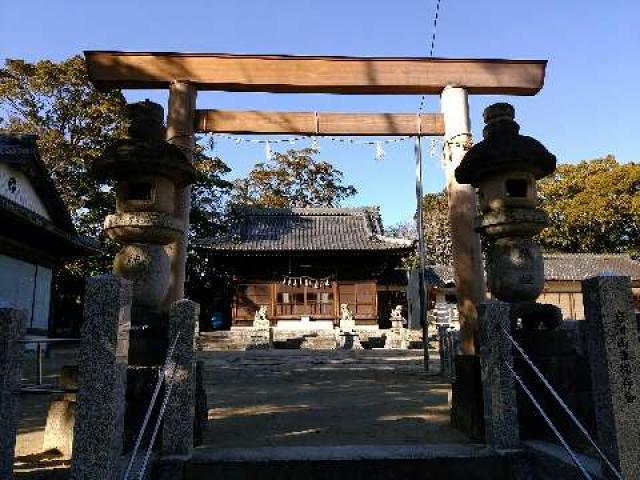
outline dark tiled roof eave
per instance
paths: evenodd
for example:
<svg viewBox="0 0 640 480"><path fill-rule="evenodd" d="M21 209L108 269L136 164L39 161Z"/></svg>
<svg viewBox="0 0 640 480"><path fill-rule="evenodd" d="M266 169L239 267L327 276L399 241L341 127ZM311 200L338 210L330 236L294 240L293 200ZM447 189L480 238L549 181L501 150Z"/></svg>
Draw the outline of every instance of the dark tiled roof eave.
<svg viewBox="0 0 640 480"><path fill-rule="evenodd" d="M59 227L53 222L5 197L0 196L0 215L5 221L9 220L23 226L27 225L31 228L37 229L41 236L40 241L54 240L54 244L48 244L51 249L58 250L62 256L76 256L93 255L101 252L101 247L98 241L92 238L74 233L69 232Z"/></svg>
<svg viewBox="0 0 640 480"><path fill-rule="evenodd" d="M640 262L633 260L628 254L594 254L584 253L576 254L559 253L555 254L543 254L544 260L545 281L579 281L603 273L612 273L631 277L631 281L640 281ZM443 285L455 281L453 266L434 265L427 267L426 275L427 283L435 285Z"/></svg>
<svg viewBox="0 0 640 480"><path fill-rule="evenodd" d="M640 262L634 260L627 254L599 254L579 253L577 254L544 254L544 260L545 280L550 281L579 281L603 273L613 273L630 277L634 281L640 280Z"/></svg>
<svg viewBox="0 0 640 480"><path fill-rule="evenodd" d="M376 251L395 252L410 252L414 246L414 241L388 238L383 236L381 221L377 208L314 208L262 209L250 208L240 210L239 218L226 238L198 242L198 246L209 249L215 252L231 254L235 252L243 254L267 253L271 254L301 252L325 253L346 252L372 252Z"/></svg>

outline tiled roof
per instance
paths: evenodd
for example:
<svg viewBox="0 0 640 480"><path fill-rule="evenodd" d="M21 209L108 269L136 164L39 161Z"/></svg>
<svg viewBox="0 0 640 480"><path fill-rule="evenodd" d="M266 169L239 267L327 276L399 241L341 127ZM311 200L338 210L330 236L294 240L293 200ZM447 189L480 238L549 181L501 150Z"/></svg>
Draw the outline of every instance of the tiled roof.
<svg viewBox="0 0 640 480"><path fill-rule="evenodd" d="M238 253L324 251L337 252L378 251L401 252L413 249L414 241L384 237L379 211L375 206L362 208L245 208L240 211L239 217L226 238L199 242L200 245L219 252Z"/></svg>
<svg viewBox="0 0 640 480"><path fill-rule="evenodd" d="M580 280L603 273L614 273L628 276L633 280L640 280L640 262L634 261L629 255L623 254L544 254L544 260L545 280Z"/></svg>
<svg viewBox="0 0 640 480"><path fill-rule="evenodd" d="M37 194L46 204L47 211L56 225L70 233L75 234L75 230L70 216L45 166L40 157L36 142L37 137L33 135L19 134L12 134L0 132L0 163L6 164L20 171L28 177Z"/></svg>
<svg viewBox="0 0 640 480"><path fill-rule="evenodd" d="M448 284L455 284L455 279L453 266L447 265L436 264L434 265L425 266L425 280L428 285L443 287Z"/></svg>
<svg viewBox="0 0 640 480"><path fill-rule="evenodd" d="M101 247L96 240L77 233L69 213L39 154L35 135L0 133L0 164L5 164L25 174L40 199L44 202L50 220L4 196L0 196L0 217L5 228L3 234L19 242L18 235L25 235L29 241L36 240L48 246L51 254L54 250L60 255L78 256L98 253Z"/></svg>
<svg viewBox="0 0 640 480"><path fill-rule="evenodd" d="M546 281L580 281L586 278L603 273L613 273L628 276L633 280L640 280L640 262L634 260L627 254L597 254L583 253L575 254L559 253L557 254L544 254L544 269ZM445 265L433 265L426 268L426 279L428 284L441 286L455 281L453 267Z"/></svg>

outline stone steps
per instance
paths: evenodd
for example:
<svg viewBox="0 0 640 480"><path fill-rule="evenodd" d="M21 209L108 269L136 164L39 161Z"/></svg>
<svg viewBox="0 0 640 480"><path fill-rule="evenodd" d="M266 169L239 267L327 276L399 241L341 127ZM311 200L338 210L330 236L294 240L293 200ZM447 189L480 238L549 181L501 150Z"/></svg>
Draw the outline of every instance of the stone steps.
<svg viewBox="0 0 640 480"><path fill-rule="evenodd" d="M280 349L326 350L334 350L339 347L339 331L331 329L318 329L314 330L277 328L267 329L257 329L240 327L227 331L201 332L197 340L198 350L203 351L240 351L269 348ZM395 336L390 330L384 330L364 328L357 328L360 342L364 348L418 348L422 348L422 332L405 330L403 336L405 340L396 342L389 342L388 336Z"/></svg>
<svg viewBox="0 0 640 480"><path fill-rule="evenodd" d="M277 349L292 349L315 350L335 350L337 345L337 338L335 330L316 330L314 331L273 329L273 347Z"/></svg>
<svg viewBox="0 0 640 480"><path fill-rule="evenodd" d="M439 445L363 446L280 447L246 449L242 448L225 448L221 449L203 448L196 449L192 458L185 463L179 459L165 459L157 465L153 479L162 480L168 479L199 480L222 478L226 480L241 480L259 478L263 480L297 479L314 480L404 480L409 478L425 480L518 480L524 478L535 480L536 476L521 477L524 459L522 452L510 452L502 455L481 445Z"/></svg>

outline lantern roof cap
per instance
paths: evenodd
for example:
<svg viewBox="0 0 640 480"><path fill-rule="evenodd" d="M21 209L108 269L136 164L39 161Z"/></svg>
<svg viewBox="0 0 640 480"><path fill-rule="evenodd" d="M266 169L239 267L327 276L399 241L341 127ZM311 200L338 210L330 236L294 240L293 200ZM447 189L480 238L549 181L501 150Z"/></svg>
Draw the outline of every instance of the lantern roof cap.
<svg viewBox="0 0 640 480"><path fill-rule="evenodd" d="M462 161L455 171L456 178L459 183L477 185L489 176L511 171L529 172L539 179L553 172L556 167L556 157L552 154L536 139L519 134L520 127L515 120L515 112L513 106L507 103L496 103L486 108L484 114L485 126L483 130L483 140L475 145L467 152Z"/></svg>
<svg viewBox="0 0 640 480"><path fill-rule="evenodd" d="M104 153L92 164L92 171L97 178L104 179L111 179L120 180L136 175L157 175L166 177L176 182L179 187L195 182L196 172L185 152L177 146L165 141L164 112L162 105L147 100L128 105L128 115L130 123L127 137L116 141L105 149Z"/></svg>

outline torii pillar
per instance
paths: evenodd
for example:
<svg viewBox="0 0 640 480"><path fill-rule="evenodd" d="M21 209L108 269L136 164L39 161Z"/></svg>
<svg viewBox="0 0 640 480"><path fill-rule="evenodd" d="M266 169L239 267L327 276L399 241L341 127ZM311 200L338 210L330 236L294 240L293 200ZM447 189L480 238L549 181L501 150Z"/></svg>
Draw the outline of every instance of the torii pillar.
<svg viewBox="0 0 640 480"><path fill-rule="evenodd" d="M167 142L174 144L182 149L190 160L193 161L193 150L195 146L194 117L196 109L197 89L195 85L186 81L175 81L170 84L167 118L167 126L166 130ZM186 268L189 227L189 217L191 205L191 185L187 185L180 191L176 192L175 216L184 223L184 232L175 242L166 246L165 250L171 261L171 283L163 305L166 308L174 302L184 298L184 287L186 276Z"/></svg>
<svg viewBox="0 0 640 480"><path fill-rule="evenodd" d="M469 115L468 94L465 88L448 86L441 92L441 108L445 122L445 165L447 184L450 232L452 241L452 253L460 323L460 353L468 355L476 354L475 341L479 327L477 307L484 296L484 279L480 239L479 234L474 231L474 219L477 214L476 193L471 185L457 183L455 176L455 170L470 147L472 138Z"/></svg>

